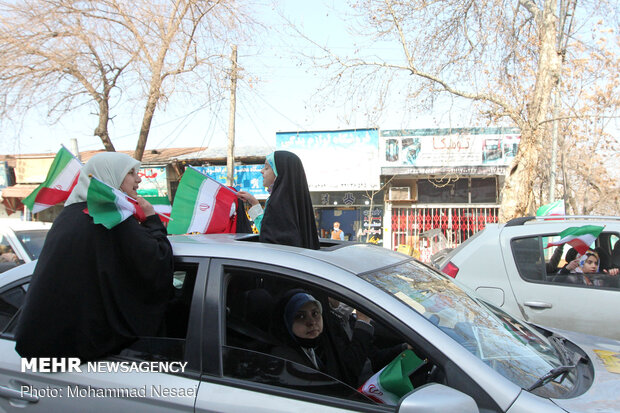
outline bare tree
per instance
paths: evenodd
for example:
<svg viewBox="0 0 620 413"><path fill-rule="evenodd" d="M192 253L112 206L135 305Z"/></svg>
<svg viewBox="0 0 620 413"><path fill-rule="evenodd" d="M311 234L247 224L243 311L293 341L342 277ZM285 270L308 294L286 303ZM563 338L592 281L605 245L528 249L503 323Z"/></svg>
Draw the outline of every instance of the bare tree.
<svg viewBox="0 0 620 413"><path fill-rule="evenodd" d="M356 19L351 20L363 30L358 33L355 55L342 55L324 45L314 42L324 53L310 56L316 68L330 71L329 87L324 90L333 96L335 90L348 97L364 95L365 91L379 92L380 98L372 101L380 116L384 103L397 93L406 93L412 109L430 109L441 96L468 101L475 110L478 123L494 124L505 123L519 127L521 131L521 141L518 152L506 178L500 212L501 220L532 213L538 201L535 193L541 162L544 158L543 145L550 130L549 117L552 92L560 78L562 67L571 56L561 54L558 39L569 39L568 48L573 47L575 27L570 17L581 14L589 17L596 12L604 16L603 3L575 12L576 1L546 0L449 0L438 2L422 0L364 0L350 3ZM407 91L395 90L393 86L407 84ZM583 28L590 27L582 21Z"/></svg>
<svg viewBox="0 0 620 413"><path fill-rule="evenodd" d="M227 74L228 61L227 56L231 41L237 41L254 28L253 19L244 11L243 1L215 0L167 0L154 2L150 0L27 0L23 2L2 2L2 45L0 45L0 85L4 91L0 103L4 112L15 111L19 113L43 101L49 101L51 111L59 117L81 105L96 103L99 120L95 135L100 136L107 150L115 150L107 131L111 108L110 98L115 89L122 93L124 101L143 101L143 113L134 158L142 159L152 121L158 106L168 101L173 94L188 93L204 102L212 92L225 87L222 80Z"/></svg>
<svg viewBox="0 0 620 413"><path fill-rule="evenodd" d="M138 54L135 67L140 79L146 101L134 157L138 160L142 158L154 114L158 104L168 99L182 84L179 76L187 76L185 91L192 91L197 85L201 85L201 93L207 94L210 89L217 90L226 87L223 82L227 73L228 61L228 50L232 41L237 40L242 31L250 31L252 19L239 7L241 2L194 0L172 0L157 3L154 7L152 0L139 0L130 2L113 0L106 0L103 4L112 11L109 19L125 29L131 40L127 43L128 50L137 50Z"/></svg>
<svg viewBox="0 0 620 413"><path fill-rule="evenodd" d="M0 2L1 13L0 28L0 113L7 117L14 114L22 114L41 103L47 105L49 117L56 121L67 113L82 106L94 107L99 119L93 135L99 136L106 150L115 151L108 133L108 124L110 120L111 99L120 77L135 57L134 53L125 51L118 46L125 41L112 28L99 25L97 20L83 13L76 13L71 1L36 1L28 0L21 2Z"/></svg>

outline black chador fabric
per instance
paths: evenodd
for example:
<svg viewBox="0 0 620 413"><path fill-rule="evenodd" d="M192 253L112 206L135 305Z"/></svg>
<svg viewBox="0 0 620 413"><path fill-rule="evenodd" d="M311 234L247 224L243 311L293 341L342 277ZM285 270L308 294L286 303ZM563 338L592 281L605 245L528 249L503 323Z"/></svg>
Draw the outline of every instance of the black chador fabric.
<svg viewBox="0 0 620 413"><path fill-rule="evenodd" d="M237 201L236 216L236 233L247 233L251 234L252 230L251 225L246 213L244 203L240 200Z"/></svg>
<svg viewBox="0 0 620 413"><path fill-rule="evenodd" d="M29 287L19 320L16 335L16 349L22 357L79 357L83 362L114 353L127 346L138 336L155 336L160 331L172 284L173 254L165 229L157 215L149 217L140 225L133 216L109 230L93 223L92 218L84 212L87 202L80 202L65 207L50 229Z"/></svg>
<svg viewBox="0 0 620 413"><path fill-rule="evenodd" d="M277 174L273 187L264 212L259 239L262 242L287 245L313 249L319 249L319 241L312 204L304 170L301 160L293 153L286 151L274 151L274 158Z"/></svg>

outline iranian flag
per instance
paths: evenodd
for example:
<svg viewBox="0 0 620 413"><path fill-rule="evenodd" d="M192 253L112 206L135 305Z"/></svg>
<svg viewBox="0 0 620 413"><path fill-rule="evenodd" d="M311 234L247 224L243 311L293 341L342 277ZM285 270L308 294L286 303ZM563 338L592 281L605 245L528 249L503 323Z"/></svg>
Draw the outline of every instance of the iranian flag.
<svg viewBox="0 0 620 413"><path fill-rule="evenodd" d="M127 195L123 192L108 185L92 176L90 182L87 194L87 205L88 213L96 224L101 224L109 230L119 224L129 217L133 215L141 222L145 219L144 213L135 200Z"/></svg>
<svg viewBox="0 0 620 413"><path fill-rule="evenodd" d="M145 196L144 199L150 203L154 207L155 211L159 214L162 219L162 221L166 221L170 218L172 207L169 200L167 196Z"/></svg>
<svg viewBox="0 0 620 413"><path fill-rule="evenodd" d="M414 389L409 377L416 369L425 363L413 351L408 349L403 352L387 365L367 380L358 390L363 394L376 402L393 405L397 405L400 399L405 395Z"/></svg>
<svg viewBox="0 0 620 413"><path fill-rule="evenodd" d="M573 247L581 255L585 254L605 227L602 226L587 225L579 227L570 227L560 233L560 240L548 243L546 248L553 246L556 246L567 243Z"/></svg>
<svg viewBox="0 0 620 413"><path fill-rule="evenodd" d="M184 173L178 187L173 203L171 216L174 220L168 225L168 234L205 233L235 233L236 219L237 196L233 190L221 184L212 178L189 166Z"/></svg>
<svg viewBox="0 0 620 413"><path fill-rule="evenodd" d="M77 182L82 163L76 158L63 146L56 155L47 174L45 181L21 202L28 207L34 214L57 204L66 201Z"/></svg>
<svg viewBox="0 0 620 413"><path fill-rule="evenodd" d="M544 205L537 209L536 216L542 216L561 215L565 215L565 209L564 200L559 200L554 202Z"/></svg>

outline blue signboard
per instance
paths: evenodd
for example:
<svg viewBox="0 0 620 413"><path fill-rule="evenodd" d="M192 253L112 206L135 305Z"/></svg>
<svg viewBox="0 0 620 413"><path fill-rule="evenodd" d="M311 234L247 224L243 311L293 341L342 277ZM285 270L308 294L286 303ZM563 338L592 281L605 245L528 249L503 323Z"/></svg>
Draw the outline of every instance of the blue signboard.
<svg viewBox="0 0 620 413"><path fill-rule="evenodd" d="M248 192L252 194L258 199L266 199L269 194L262 185L262 176L260 172L264 165L260 164L258 165L241 165L235 166L234 181L234 187L238 190ZM227 166L204 166L195 168L203 173L204 173L221 183L226 184L227 172Z"/></svg>

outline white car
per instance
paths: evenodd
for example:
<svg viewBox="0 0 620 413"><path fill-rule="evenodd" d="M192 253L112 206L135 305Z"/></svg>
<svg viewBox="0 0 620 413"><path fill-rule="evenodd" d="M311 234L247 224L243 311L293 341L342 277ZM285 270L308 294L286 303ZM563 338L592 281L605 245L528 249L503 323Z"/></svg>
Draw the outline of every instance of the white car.
<svg viewBox="0 0 620 413"><path fill-rule="evenodd" d="M164 335L157 337L143 337L118 354L96 362L96 371L89 371L86 364L78 371L43 373L24 366L14 347L13 335L35 262L29 263L5 273L0 279L0 411L24 412L255 412L430 412L620 412L620 376L607 359L620 355L620 342L612 340L531 327L461 289L450 278L408 256L367 244L323 242L320 251L257 242L257 236L229 235L170 236L175 256L175 270ZM269 326L271 309L280 291L302 287L316 297L331 297L370 316L375 326L374 342L378 349L408 343L424 363L409 376L412 389L393 405L377 404L349 386L321 372L271 354L271 349L279 343ZM112 371L120 366L146 362L183 362L184 371ZM342 357L342 349L335 348L335 357Z"/></svg>
<svg viewBox="0 0 620 413"><path fill-rule="evenodd" d="M620 217L567 217L560 219L525 217L515 219L505 224L491 224L433 263L437 267L460 283L476 291L478 296L514 315L532 323L620 340L620 314L618 307L620 300L620 276L607 275L604 271L620 267ZM599 274L587 275L593 285L585 285L583 275L578 274L564 275L560 269L565 263L571 247L566 244L561 251L556 247L546 248L548 243L559 239L558 234L565 229L586 225L605 226L603 231L592 246L600 255Z"/></svg>
<svg viewBox="0 0 620 413"><path fill-rule="evenodd" d="M0 220L0 273L20 264L29 262L38 258L48 231L51 227L51 223L26 221L8 218Z"/></svg>

